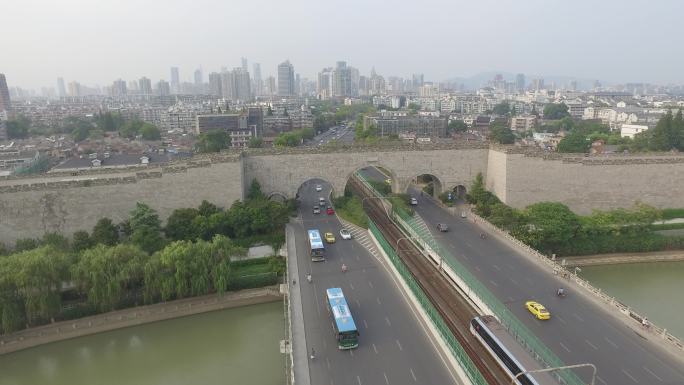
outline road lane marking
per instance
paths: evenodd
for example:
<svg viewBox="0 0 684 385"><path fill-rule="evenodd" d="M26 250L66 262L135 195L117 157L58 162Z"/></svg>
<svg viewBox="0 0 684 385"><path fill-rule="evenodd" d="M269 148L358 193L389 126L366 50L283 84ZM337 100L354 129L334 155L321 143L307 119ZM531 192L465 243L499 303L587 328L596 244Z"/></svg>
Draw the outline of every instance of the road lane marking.
<svg viewBox="0 0 684 385"><path fill-rule="evenodd" d="M500 271L501 270L499 266L495 264L491 265L496 269Z"/></svg>
<svg viewBox="0 0 684 385"><path fill-rule="evenodd" d="M373 342L372 346L375 353L376 354L378 354L378 351L375 344Z"/></svg>
<svg viewBox="0 0 684 385"><path fill-rule="evenodd" d="M495 281L491 280L488 281L494 285L494 286L498 287L498 285Z"/></svg>
<svg viewBox="0 0 684 385"><path fill-rule="evenodd" d="M517 286L519 286L519 283L515 280L513 278L509 278L512 283Z"/></svg>
<svg viewBox="0 0 684 385"><path fill-rule="evenodd" d="M385 317L386 323L389 324L387 325L391 327L391 323L389 319L387 318L389 317Z"/></svg>
<svg viewBox="0 0 684 385"><path fill-rule="evenodd" d="M462 257L463 258L467 260L469 260L469 257L467 255L463 254L461 255Z"/></svg>
<svg viewBox="0 0 684 385"><path fill-rule="evenodd" d="M475 266L475 268L477 271L481 271L482 270L478 267L480 266Z"/></svg>
<svg viewBox="0 0 684 385"><path fill-rule="evenodd" d="M348 351L349 351L351 356L353 357L354 356L353 349L348 349Z"/></svg>
<svg viewBox="0 0 684 385"><path fill-rule="evenodd" d="M365 319L363 320L364 326L367 330L368 328L368 326L366 320Z"/></svg>
<svg viewBox="0 0 684 385"><path fill-rule="evenodd" d="M331 365L328 357L326 357L326 362L328 370L329 369L331 368Z"/></svg>
<svg viewBox="0 0 684 385"><path fill-rule="evenodd" d="M355 298L355 300L357 307L361 308L360 307L360 303L357 298L356 300Z"/></svg>
<svg viewBox="0 0 684 385"><path fill-rule="evenodd" d="M606 383L600 376L596 375L596 379L602 383L606 385L607 385L607 381Z"/></svg>
<svg viewBox="0 0 684 385"><path fill-rule="evenodd" d="M387 376L386 373L383 372L383 374L386 384L389 385L389 381Z"/></svg>
<svg viewBox="0 0 684 385"><path fill-rule="evenodd" d="M353 289L354 291L354 287L352 283L350 281L349 285L352 291Z"/></svg>
<svg viewBox="0 0 684 385"><path fill-rule="evenodd" d="M534 282L528 277L525 278L526 280L529 284L534 285Z"/></svg>
<svg viewBox="0 0 684 385"><path fill-rule="evenodd" d="M554 317L556 318L561 322L564 324L567 324L567 322L561 317L557 315Z"/></svg>
<svg viewBox="0 0 684 385"><path fill-rule="evenodd" d="M636 383L638 383L638 380L637 380L629 373L623 368L621 368L621 370L625 375L631 379Z"/></svg>
<svg viewBox="0 0 684 385"><path fill-rule="evenodd" d="M578 315L575 313L573 313L573 316L579 320L579 321L584 322L583 318L582 318Z"/></svg>
<svg viewBox="0 0 684 385"><path fill-rule="evenodd" d="M314 297L315 303L319 303L318 299L317 294L316 284L314 284ZM319 318L321 315L320 310L320 306L316 306L316 308Z"/></svg>
<svg viewBox="0 0 684 385"><path fill-rule="evenodd" d="M650 370L645 366L643 366L643 369L646 371L661 382L663 382L663 379Z"/></svg>
<svg viewBox="0 0 684 385"><path fill-rule="evenodd" d="M563 349L567 351L569 353L571 352L569 348L568 348L561 342L559 342L559 343Z"/></svg>
<svg viewBox="0 0 684 385"><path fill-rule="evenodd" d="M396 344L397 344L400 351L403 351L402 345L400 343L398 339L396 340Z"/></svg>
<svg viewBox="0 0 684 385"><path fill-rule="evenodd" d="M379 304L381 304L381 301L379 297L376 297L378 305Z"/></svg>
<svg viewBox="0 0 684 385"><path fill-rule="evenodd" d="M359 376L355 377L357 378L358 385L362 385L362 384L361 380Z"/></svg>
<svg viewBox="0 0 684 385"><path fill-rule="evenodd" d="M618 345L606 337L603 338L611 345L615 348L618 349Z"/></svg>
<svg viewBox="0 0 684 385"><path fill-rule="evenodd" d="M410 368L410 372L413 378L414 382L417 382L417 379L412 369L413 368Z"/></svg>
<svg viewBox="0 0 684 385"><path fill-rule="evenodd" d="M598 347L593 344L588 340L585 340L585 342L595 350L598 350Z"/></svg>
<svg viewBox="0 0 684 385"><path fill-rule="evenodd" d="M374 288L372 282L370 281L368 281L369 286L372 288Z"/></svg>

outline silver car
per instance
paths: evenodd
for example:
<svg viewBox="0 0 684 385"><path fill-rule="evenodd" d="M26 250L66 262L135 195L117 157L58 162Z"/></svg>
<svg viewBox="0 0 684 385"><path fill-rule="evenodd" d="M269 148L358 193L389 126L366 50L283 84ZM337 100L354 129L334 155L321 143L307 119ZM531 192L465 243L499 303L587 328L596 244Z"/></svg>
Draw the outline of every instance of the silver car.
<svg viewBox="0 0 684 385"><path fill-rule="evenodd" d="M352 239L352 235L350 231L346 229L341 229L340 232L341 239L348 240Z"/></svg>

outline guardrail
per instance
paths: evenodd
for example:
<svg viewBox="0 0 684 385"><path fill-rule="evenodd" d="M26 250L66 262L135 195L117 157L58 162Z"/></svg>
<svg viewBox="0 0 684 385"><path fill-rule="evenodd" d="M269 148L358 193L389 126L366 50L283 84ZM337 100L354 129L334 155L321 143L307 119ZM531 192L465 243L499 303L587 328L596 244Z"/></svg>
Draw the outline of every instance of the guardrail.
<svg viewBox="0 0 684 385"><path fill-rule="evenodd" d="M484 302L485 307L495 315L513 337L520 343L540 362L548 367L561 367L566 365L532 333L509 311L505 305L459 262L447 251L443 249L430 234L424 234L410 222L412 217L399 208L392 207L392 215L395 222L407 232L415 235L422 244L428 246L442 261L441 266L446 264L452 274L456 275L468 291L476 297L476 301ZM573 385L583 385L583 381L573 372L561 371L553 374L562 384ZM382 197L360 173L356 173L357 178L378 197Z"/></svg>
<svg viewBox="0 0 684 385"><path fill-rule="evenodd" d="M438 331L445 342L473 385L487 385L486 381L463 348L456 339L448 327L435 307L427 297L392 247L386 240L373 221L369 219L369 229L380 245L385 253L388 257L423 309L428 316L433 325Z"/></svg>
<svg viewBox="0 0 684 385"><path fill-rule="evenodd" d="M544 265L552 270L554 274L570 279L594 295L613 308L637 322L646 330L660 336L663 340L680 350L684 351L684 344L682 340L667 332L667 329L655 325L649 321L644 326L643 323L647 318L643 315L636 312L628 306L603 292L600 288L597 288L587 281L579 277L551 258L545 255L514 237L507 232L495 226L483 218L471 211L469 215L477 221L478 221L490 230L495 232L516 245L533 256Z"/></svg>

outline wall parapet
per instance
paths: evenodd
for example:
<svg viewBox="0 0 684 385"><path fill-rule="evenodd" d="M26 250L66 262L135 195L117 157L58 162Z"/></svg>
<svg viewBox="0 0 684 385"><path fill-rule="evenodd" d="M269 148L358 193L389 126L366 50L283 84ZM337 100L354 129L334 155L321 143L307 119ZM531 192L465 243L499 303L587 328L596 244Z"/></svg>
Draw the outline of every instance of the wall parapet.
<svg viewBox="0 0 684 385"><path fill-rule="evenodd" d="M512 155L522 155L526 157L560 161L564 163L572 163L581 164L589 166L596 165L617 165L640 164L671 164L684 163L684 154L677 152L664 152L630 153L594 154L562 153L546 151L538 147L532 146L502 145L493 144L489 149Z"/></svg>

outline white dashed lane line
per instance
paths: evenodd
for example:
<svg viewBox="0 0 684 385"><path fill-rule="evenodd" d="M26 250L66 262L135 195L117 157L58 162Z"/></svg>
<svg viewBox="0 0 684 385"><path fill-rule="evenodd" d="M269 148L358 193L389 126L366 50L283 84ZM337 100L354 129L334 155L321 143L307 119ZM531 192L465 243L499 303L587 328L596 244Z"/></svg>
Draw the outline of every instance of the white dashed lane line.
<svg viewBox="0 0 684 385"><path fill-rule="evenodd" d="M620 370L628 377L633 381L636 383L638 383L638 380L635 378L623 368Z"/></svg>
<svg viewBox="0 0 684 385"><path fill-rule="evenodd" d="M612 346L617 349L618 349L618 345L606 337L603 338Z"/></svg>
<svg viewBox="0 0 684 385"><path fill-rule="evenodd" d="M650 374L659 381L662 382L663 382L663 379L657 375L649 369L647 367L643 366L643 369Z"/></svg>
<svg viewBox="0 0 684 385"><path fill-rule="evenodd" d="M571 352L569 348L567 347L561 342L562 343L559 343L561 347L569 353Z"/></svg>

